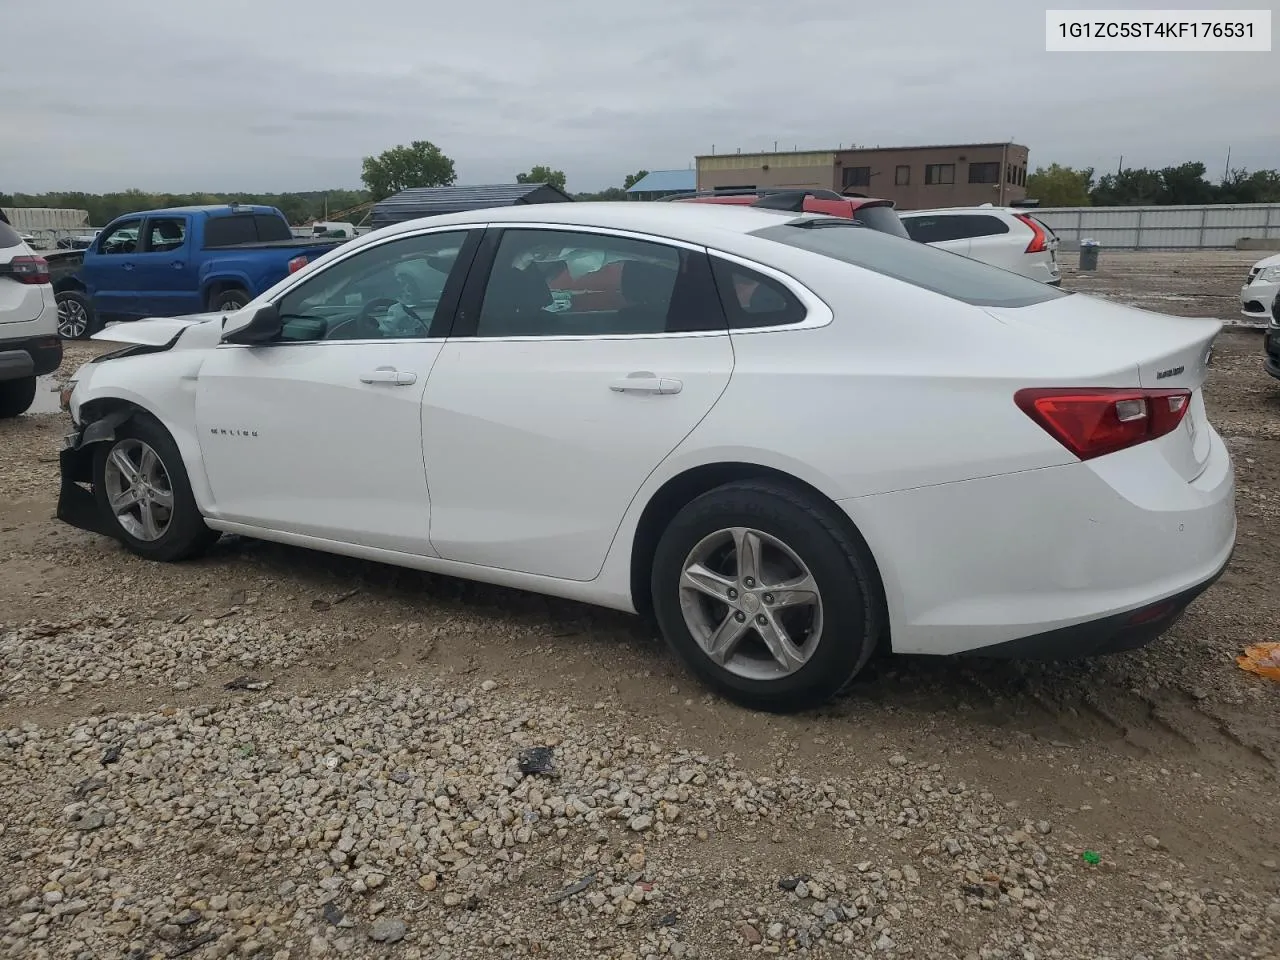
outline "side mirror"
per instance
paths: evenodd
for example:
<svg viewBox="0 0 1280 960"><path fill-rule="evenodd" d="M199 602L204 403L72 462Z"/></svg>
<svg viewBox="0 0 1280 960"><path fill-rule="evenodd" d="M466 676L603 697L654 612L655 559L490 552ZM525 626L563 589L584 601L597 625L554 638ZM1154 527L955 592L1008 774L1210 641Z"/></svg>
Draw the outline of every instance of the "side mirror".
<svg viewBox="0 0 1280 960"><path fill-rule="evenodd" d="M223 343L250 345L268 342L278 337L282 329L282 323L277 306L269 303L258 308L249 318L247 322L233 328L228 332L224 333L221 339Z"/></svg>

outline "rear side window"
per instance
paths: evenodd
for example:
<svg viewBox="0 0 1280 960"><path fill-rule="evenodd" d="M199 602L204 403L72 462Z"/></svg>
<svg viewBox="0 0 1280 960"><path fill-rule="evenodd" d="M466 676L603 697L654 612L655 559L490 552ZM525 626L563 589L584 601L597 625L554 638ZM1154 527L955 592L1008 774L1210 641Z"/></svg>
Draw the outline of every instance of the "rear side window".
<svg viewBox="0 0 1280 960"><path fill-rule="evenodd" d="M255 217L241 214L207 219L205 226L205 235L204 244L205 248L215 248L244 243L252 243L258 240Z"/></svg>
<svg viewBox="0 0 1280 960"><path fill-rule="evenodd" d="M964 215L944 214L917 216L904 218L906 230L911 239L924 243L933 243L1010 233L1008 225L997 217L984 214Z"/></svg>
<svg viewBox="0 0 1280 960"><path fill-rule="evenodd" d="M758 272L713 256L712 261L715 282L731 329L745 329L786 325L802 322L807 312L803 304L781 283Z"/></svg>
<svg viewBox="0 0 1280 960"><path fill-rule="evenodd" d="M503 231L484 292L474 335L481 337L586 337L726 330L725 319L720 310L705 253L619 236L568 231L515 228Z"/></svg>
<svg viewBox="0 0 1280 960"><path fill-rule="evenodd" d="M151 252L168 252L182 247L186 238L186 221L179 218L152 218L147 225L147 250Z"/></svg>
<svg viewBox="0 0 1280 960"><path fill-rule="evenodd" d="M256 214L254 218L257 234L256 239L260 241L281 241L293 239L292 232L287 222L281 217L268 214Z"/></svg>
<svg viewBox="0 0 1280 960"><path fill-rule="evenodd" d="M832 219L817 226L803 227L785 224L754 231L752 235L782 243L867 269L975 306L1004 307L1027 306L1070 295L1046 284L917 242L909 242Z"/></svg>
<svg viewBox="0 0 1280 960"><path fill-rule="evenodd" d="M21 235L6 222L0 222L0 248L8 248L18 246L22 241Z"/></svg>

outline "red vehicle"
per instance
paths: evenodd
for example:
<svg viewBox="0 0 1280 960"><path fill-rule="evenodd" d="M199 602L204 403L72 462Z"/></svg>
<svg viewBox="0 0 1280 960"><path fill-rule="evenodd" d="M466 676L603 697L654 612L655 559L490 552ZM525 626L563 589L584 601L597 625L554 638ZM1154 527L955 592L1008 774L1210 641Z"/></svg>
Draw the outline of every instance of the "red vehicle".
<svg viewBox="0 0 1280 960"><path fill-rule="evenodd" d="M708 191L672 196L664 199L675 202L691 202L741 205L798 212L815 213L851 219L875 230L910 239L894 208L893 201L857 196L846 196L827 189L755 189Z"/></svg>

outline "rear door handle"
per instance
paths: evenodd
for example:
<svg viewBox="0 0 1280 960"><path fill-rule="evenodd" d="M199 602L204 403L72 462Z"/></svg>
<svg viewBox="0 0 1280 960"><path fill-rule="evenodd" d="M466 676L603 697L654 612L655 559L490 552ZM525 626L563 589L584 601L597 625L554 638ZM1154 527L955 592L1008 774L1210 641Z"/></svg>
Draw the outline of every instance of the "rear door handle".
<svg viewBox="0 0 1280 960"><path fill-rule="evenodd" d="M368 384L409 385L414 384L417 378L416 373L398 371L395 367L383 366L377 368L371 372L363 374L360 378L361 382Z"/></svg>
<svg viewBox="0 0 1280 960"><path fill-rule="evenodd" d="M647 372L628 375L610 384L610 389L615 392L624 393L635 393L669 395L681 392L683 385L680 380L669 378L659 378Z"/></svg>
<svg viewBox="0 0 1280 960"><path fill-rule="evenodd" d="M130 262L122 263L122 269L126 271L131 271L134 269L134 265Z"/></svg>

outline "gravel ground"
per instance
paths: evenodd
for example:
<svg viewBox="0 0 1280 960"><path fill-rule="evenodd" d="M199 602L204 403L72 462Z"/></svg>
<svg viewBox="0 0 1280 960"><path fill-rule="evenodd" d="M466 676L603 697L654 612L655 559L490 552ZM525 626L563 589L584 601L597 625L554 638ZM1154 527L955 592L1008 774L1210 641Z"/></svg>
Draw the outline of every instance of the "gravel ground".
<svg viewBox="0 0 1280 960"><path fill-rule="evenodd" d="M1241 330L1221 337L1208 391L1211 413L1238 461L1240 540L1231 568L1167 637L1141 652L1086 663L1045 665L885 656L842 699L812 714L784 718L748 713L707 695L681 671L641 621L575 604L230 537L198 564L155 566L51 519L61 418L35 415L0 425L0 937L0 958L212 957L740 957L1184 958L1280 956L1280 801L1275 790L1280 686L1239 671L1232 660L1246 643L1277 639L1276 534L1280 500L1280 385L1260 371L1258 335ZM74 344L64 372L100 348Z"/></svg>

